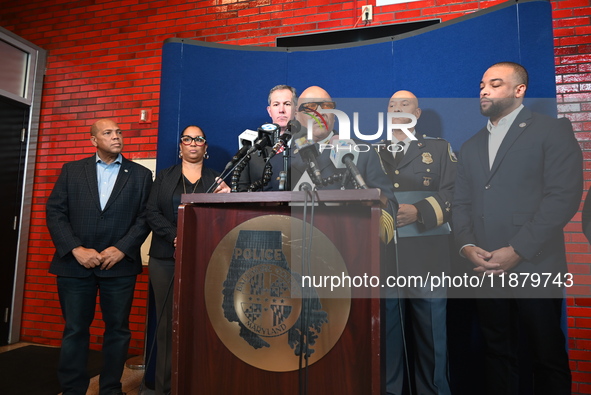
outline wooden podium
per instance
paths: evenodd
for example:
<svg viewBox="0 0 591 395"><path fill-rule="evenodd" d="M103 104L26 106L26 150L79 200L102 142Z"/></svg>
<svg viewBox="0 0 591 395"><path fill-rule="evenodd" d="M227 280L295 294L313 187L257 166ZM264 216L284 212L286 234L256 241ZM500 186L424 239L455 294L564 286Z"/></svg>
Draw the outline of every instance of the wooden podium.
<svg viewBox="0 0 591 395"><path fill-rule="evenodd" d="M379 395L384 393L383 374L384 365L380 313L380 289L351 289L350 310L342 332L330 351L303 371L299 369L279 372L260 369L239 359L220 339L211 321L206 306L205 283L207 270L216 248L228 233L245 222L262 216L275 215L302 219L302 203L311 197L304 192L267 192L261 193L205 194L184 194L179 209L173 316L172 377L172 393L179 395L189 394L220 395L260 395L267 394L296 395L302 393L313 395L322 394ZM362 190L332 190L315 192L316 202L313 226L328 237L343 257L349 276L362 276L370 270L374 274L380 274L380 250L379 229L381 210L386 201L377 189ZM312 247L312 256L315 248L324 248L320 245Z"/></svg>

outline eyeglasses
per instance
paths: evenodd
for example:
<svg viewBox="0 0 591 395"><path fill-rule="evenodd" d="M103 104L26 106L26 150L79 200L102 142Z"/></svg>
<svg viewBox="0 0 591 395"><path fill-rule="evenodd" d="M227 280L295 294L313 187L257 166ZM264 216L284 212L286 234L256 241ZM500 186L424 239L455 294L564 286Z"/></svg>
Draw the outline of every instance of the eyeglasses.
<svg viewBox="0 0 591 395"><path fill-rule="evenodd" d="M193 137L186 135L184 135L180 137L180 142L185 145L191 145L193 141L198 146L203 146L206 142L206 138L202 136Z"/></svg>
<svg viewBox="0 0 591 395"><path fill-rule="evenodd" d="M321 109L335 109L337 104L333 101L323 101L321 102L310 102L302 103L299 107L298 111L304 112L315 111L316 111L319 105Z"/></svg>

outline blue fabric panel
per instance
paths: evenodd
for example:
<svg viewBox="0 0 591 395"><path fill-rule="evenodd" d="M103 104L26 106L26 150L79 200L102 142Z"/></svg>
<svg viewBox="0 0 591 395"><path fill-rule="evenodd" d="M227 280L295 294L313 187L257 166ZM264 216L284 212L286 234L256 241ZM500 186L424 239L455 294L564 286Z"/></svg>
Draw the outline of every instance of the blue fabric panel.
<svg viewBox="0 0 591 395"><path fill-rule="evenodd" d="M212 168L221 171L231 156L237 151L238 135L248 128L256 130L260 125L270 120L266 110L269 89L275 85L287 83L287 51L260 50L244 47L229 49L183 43L169 42L164 44L161 99L161 114L159 128L158 157L157 166L159 170L178 162L178 139L182 130L189 125L196 125L202 128L208 139L208 151L210 158L205 164ZM169 52L174 56L173 60L164 59ZM180 51L176 50L180 46Z"/></svg>
<svg viewBox="0 0 591 395"><path fill-rule="evenodd" d="M205 43L189 40L172 40L165 43L163 49L158 151L158 170L178 162L178 136L183 127L192 124L200 125L207 135L210 155L207 165L220 171L238 148L238 135L246 129L256 130L260 125L271 120L266 111L268 90L278 84L288 84L300 91L312 85L320 85L337 100L338 107L347 102L338 98L375 98L365 105L374 108L370 115L361 117L360 123L369 133L377 131L376 112L386 111L388 99L395 91L402 89L410 90L418 96L423 113L417 125L417 132L448 139L456 151L464 141L485 125L486 119L480 115L478 101L479 83L485 70L492 64L501 61L515 61L523 64L530 73L526 104L539 111L556 115L554 62L553 49L551 7L548 1L527 1L518 3L510 2L460 18L393 38L337 46L290 48L244 47ZM349 109L355 110L356 105L350 105Z"/></svg>
<svg viewBox="0 0 591 395"><path fill-rule="evenodd" d="M163 46L162 57L162 72L161 77L159 122L158 141L157 166L157 171L176 163L175 158L175 154L178 159L178 135L179 123L181 86L183 82L182 67L182 53L184 45L180 43L168 43Z"/></svg>
<svg viewBox="0 0 591 395"><path fill-rule="evenodd" d="M300 93L306 88L313 85L321 86L334 98L361 98L390 97L393 89L392 80L392 41L364 45L343 47L336 47L320 50L296 51L290 53L288 80Z"/></svg>
<svg viewBox="0 0 591 395"><path fill-rule="evenodd" d="M554 48L553 43L552 8L549 1L536 1L532 2L520 3L516 6L519 20L519 36L521 63L528 71L529 77L529 85L525 97L530 99L527 104L537 111L557 116L556 95Z"/></svg>
<svg viewBox="0 0 591 395"><path fill-rule="evenodd" d="M394 84L412 91L419 97L448 98L471 98L478 97L480 80L485 70L491 65L500 61L512 61L519 62L519 51L516 7L512 6L489 13L475 13L460 23L445 23L429 31L394 42L393 56L394 60Z"/></svg>

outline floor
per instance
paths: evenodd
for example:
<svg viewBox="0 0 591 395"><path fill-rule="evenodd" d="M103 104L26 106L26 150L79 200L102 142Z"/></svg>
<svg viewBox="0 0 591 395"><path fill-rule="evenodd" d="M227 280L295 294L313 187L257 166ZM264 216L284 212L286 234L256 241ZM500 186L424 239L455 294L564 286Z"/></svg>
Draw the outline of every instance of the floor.
<svg viewBox="0 0 591 395"><path fill-rule="evenodd" d="M155 392L142 386L143 374L144 374L143 365L143 357L134 357L127 361L122 378L123 391L128 395L153 395ZM87 395L98 395L98 381L99 375L91 379ZM0 347L0 353L24 346L33 344L34 343L20 342L14 344Z"/></svg>

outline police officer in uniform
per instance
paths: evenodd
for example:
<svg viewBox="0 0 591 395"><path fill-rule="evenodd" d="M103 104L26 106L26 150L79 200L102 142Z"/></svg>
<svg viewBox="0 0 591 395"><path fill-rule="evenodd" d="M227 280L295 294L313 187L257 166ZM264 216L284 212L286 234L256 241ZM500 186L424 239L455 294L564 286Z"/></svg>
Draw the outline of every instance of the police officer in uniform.
<svg viewBox="0 0 591 395"><path fill-rule="evenodd" d="M450 267L449 228L446 223L450 218L457 161L447 140L430 138L416 134L412 126L407 131L417 138L412 140L402 129L393 129L393 142L386 141L375 145L383 167L391 181L400 204L396 219L398 233L397 254L389 274L400 276L424 275L440 275ZM419 287L401 287L388 290L386 325L387 335L387 355L386 388L388 394L401 394L404 380L404 364L403 339L415 338L408 348L412 351L407 360L413 361L415 376L408 385L416 386L415 394L432 394L447 395L451 393L448 376L446 317L447 300L445 287L431 291L429 286ZM418 119L421 113L416 96L408 91L398 91L390 99L388 113L400 112L412 114ZM412 122L410 118L397 118L393 116L393 124L404 124ZM402 336L403 328L411 328L412 335ZM408 232L407 227L415 228L414 232ZM403 194L397 192L417 192Z"/></svg>

